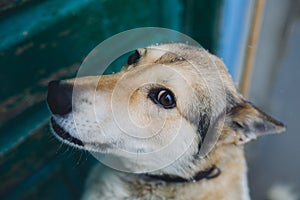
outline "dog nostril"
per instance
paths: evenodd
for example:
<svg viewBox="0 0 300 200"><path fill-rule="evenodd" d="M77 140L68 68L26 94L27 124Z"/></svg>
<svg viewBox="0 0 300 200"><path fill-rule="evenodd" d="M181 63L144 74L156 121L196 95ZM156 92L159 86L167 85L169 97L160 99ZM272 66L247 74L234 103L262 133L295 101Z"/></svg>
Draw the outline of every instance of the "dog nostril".
<svg viewBox="0 0 300 200"><path fill-rule="evenodd" d="M49 82L48 87L47 102L50 109L53 114L64 115L70 113L72 110L72 95L73 87L72 85L56 80L58 81L53 81Z"/></svg>

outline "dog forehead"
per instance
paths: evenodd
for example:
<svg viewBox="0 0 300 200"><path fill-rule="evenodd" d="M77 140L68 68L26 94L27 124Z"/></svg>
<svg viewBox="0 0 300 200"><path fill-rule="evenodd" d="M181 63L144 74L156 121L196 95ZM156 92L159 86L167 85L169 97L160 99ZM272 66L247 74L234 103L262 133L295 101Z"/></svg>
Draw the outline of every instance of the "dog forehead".
<svg viewBox="0 0 300 200"><path fill-rule="evenodd" d="M201 59L205 59L205 57L207 58L209 54L206 50L201 47L197 47L180 43L167 43L169 44L164 44L152 46L147 47L147 52L146 56L152 56L158 58L168 55L170 56L170 59L177 57L181 58L185 60L196 60L196 58Z"/></svg>
<svg viewBox="0 0 300 200"><path fill-rule="evenodd" d="M190 65L183 65L188 66L194 69L204 77L207 76L208 78L213 76L221 80L222 83L229 87L232 92L235 92L236 88L231 76L229 73L227 68L222 60L217 56L210 53L202 47L197 47L182 43L171 43L167 44L163 44L155 47L183 58Z"/></svg>
<svg viewBox="0 0 300 200"><path fill-rule="evenodd" d="M143 55L142 64L148 63L149 64L153 63L162 64L172 64L172 66L176 66L178 64L184 63L183 67L184 66L193 68L197 70L202 70L201 72L205 72L203 70L208 70L210 74L213 73L220 73L228 74L225 66L221 60L201 47L197 47L181 43L170 43L168 44L163 44L154 46L150 46L146 48L145 54Z"/></svg>
<svg viewBox="0 0 300 200"><path fill-rule="evenodd" d="M215 81L216 78L221 79L226 82L229 87L233 88L235 87L228 72L226 67L221 59L205 50L205 49L201 47L197 47L181 43L170 43L164 44L151 46L147 47L144 55L139 64L143 65L148 64L158 64L167 65L173 68L178 68L179 71L183 71L183 73L193 72L195 74L199 77L201 77Z"/></svg>

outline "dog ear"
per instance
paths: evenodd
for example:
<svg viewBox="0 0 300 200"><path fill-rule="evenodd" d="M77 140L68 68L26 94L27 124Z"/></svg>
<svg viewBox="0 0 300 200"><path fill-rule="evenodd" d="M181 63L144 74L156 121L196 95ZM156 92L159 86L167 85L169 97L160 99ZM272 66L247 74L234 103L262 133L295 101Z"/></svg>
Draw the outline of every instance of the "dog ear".
<svg viewBox="0 0 300 200"><path fill-rule="evenodd" d="M229 118L229 126L237 133L238 139L237 143L243 144L259 136L268 134L284 132L286 128L284 124L276 120L263 112L250 103L248 102L244 102L240 104L233 107L227 114Z"/></svg>

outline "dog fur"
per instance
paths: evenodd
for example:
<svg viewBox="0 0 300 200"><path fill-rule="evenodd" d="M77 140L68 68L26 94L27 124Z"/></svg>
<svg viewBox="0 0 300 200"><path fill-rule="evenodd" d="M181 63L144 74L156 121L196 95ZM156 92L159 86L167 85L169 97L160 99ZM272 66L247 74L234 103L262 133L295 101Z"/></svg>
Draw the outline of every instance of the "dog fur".
<svg viewBox="0 0 300 200"><path fill-rule="evenodd" d="M152 46L140 49L129 58L128 62L119 73L108 75L80 78L63 81L59 84L73 85L72 111L64 115L53 114L53 122L70 135L80 141L79 144L66 139L54 130L54 135L61 141L77 148L100 153L119 160L125 170L134 169L134 173L121 172L99 166L93 170L89 178L83 199L170 199L231 200L250 200L247 182L247 170L243 147L245 143L261 135L285 131L284 125L261 111L243 98L236 88L222 61L202 48L179 43L172 43ZM151 91L169 89L174 95L176 106L167 109L151 99ZM220 171L219 175L210 179L206 178L196 181L191 181L197 172L204 171L213 166L217 166ZM135 152L137 156L143 153L152 152L169 144L169 150L144 159L138 160L123 153L124 151ZM157 179L152 179L149 175L159 177L165 175L191 180L186 182L167 182ZM173 161L162 167L163 161L177 157ZM205 144L206 138L213 143ZM159 133L152 137L154 131ZM172 155L182 155L178 157Z"/></svg>

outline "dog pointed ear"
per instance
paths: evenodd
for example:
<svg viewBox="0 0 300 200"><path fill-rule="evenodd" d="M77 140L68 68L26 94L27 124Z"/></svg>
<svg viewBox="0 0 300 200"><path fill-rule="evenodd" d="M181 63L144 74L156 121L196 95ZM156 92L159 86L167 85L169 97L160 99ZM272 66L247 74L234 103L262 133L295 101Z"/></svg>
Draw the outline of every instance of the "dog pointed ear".
<svg viewBox="0 0 300 200"><path fill-rule="evenodd" d="M285 125L266 114L262 111L257 108L249 102L243 102L243 103L233 107L227 114L229 117L229 126L236 132L239 137L237 143L243 144L259 136L268 134L279 133L285 131L286 129Z"/></svg>

